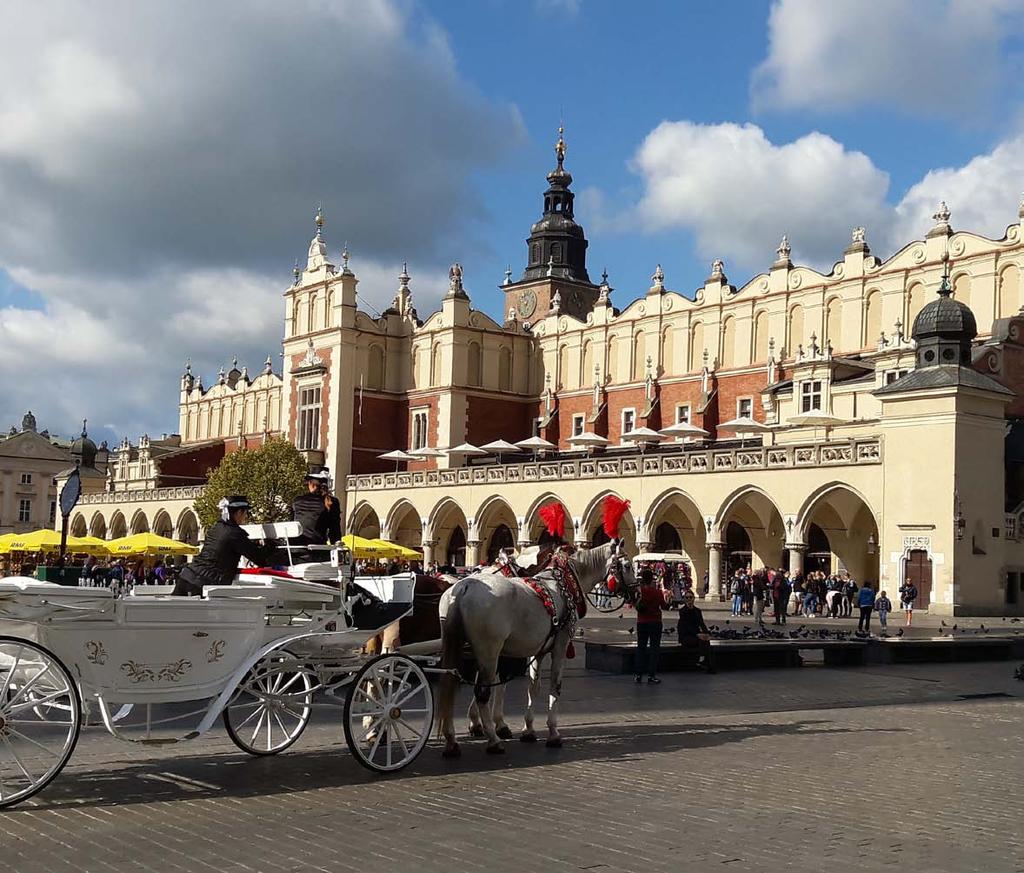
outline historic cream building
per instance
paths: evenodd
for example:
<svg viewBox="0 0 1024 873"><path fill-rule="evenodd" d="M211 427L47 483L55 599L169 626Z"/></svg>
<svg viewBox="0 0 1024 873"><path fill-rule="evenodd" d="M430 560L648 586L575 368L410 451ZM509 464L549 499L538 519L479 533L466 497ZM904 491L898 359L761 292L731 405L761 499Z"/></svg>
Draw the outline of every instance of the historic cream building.
<svg viewBox="0 0 1024 873"><path fill-rule="evenodd" d="M504 545L533 543L542 533L537 508L553 498L565 503L572 540L584 544L600 538L600 502L610 492L631 500L627 534L636 547L685 550L699 580L707 571L714 594L735 565L846 568L860 578L877 580L892 596L905 578L917 581L921 604L941 613L1022 611L1024 458L1015 424L1024 403L1024 318L1020 273L1024 260L1024 209L998 241L953 228L949 209L941 203L926 234L884 259L872 255L864 228L852 228L851 241L827 274L793 263L784 237L766 271L734 286L716 259L703 286L684 294L672 289L659 266L639 296L614 291L606 275L592 281L560 135L539 218L528 235L526 268L518 279L506 272L501 323L471 307L471 279L455 263L439 310L420 319L413 304L413 281L403 269L392 305L378 318L360 310L349 253L331 259L321 212L305 261L284 295L283 373L250 377L236 366L208 390L186 369L179 398L180 450L219 443L228 450L281 431L311 460L331 467L346 505L349 529L423 548L425 559L474 565ZM173 533L182 523L189 499L147 483L129 499L109 491L91 496L82 521L119 512L129 528L133 514L152 526L162 510ZM395 449L445 448L539 435L559 446L556 454L482 459L449 455L410 464L401 473L377 456ZM683 420L707 431L708 437L640 447L621 438L638 426L659 430ZM568 438L585 431L611 441L595 452L573 451ZM729 421L754 419L744 440Z"/></svg>

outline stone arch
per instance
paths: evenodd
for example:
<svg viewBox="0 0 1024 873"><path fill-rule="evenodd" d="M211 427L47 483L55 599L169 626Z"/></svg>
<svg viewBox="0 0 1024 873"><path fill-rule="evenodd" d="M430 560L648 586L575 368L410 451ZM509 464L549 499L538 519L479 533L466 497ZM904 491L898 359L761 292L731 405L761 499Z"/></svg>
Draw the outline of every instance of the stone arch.
<svg viewBox="0 0 1024 873"><path fill-rule="evenodd" d="M383 347L377 344L371 344L368 350L368 361L366 383L367 390L380 390L384 388L385 380L385 355Z"/></svg>
<svg viewBox="0 0 1024 873"><path fill-rule="evenodd" d="M681 541L683 550L690 559L693 570L693 579L700 579L708 568L708 561L706 541L706 530L703 516L694 499L686 492L678 488L670 488L658 495L650 504L646 513L645 527L648 540L656 545L658 527L665 524L671 525Z"/></svg>
<svg viewBox="0 0 1024 873"><path fill-rule="evenodd" d="M827 539L833 558L831 569L846 569L859 581L868 580L875 584L879 578L879 560L880 548L877 516L866 497L846 483L832 482L820 487L810 494L804 502L797 516L791 540L807 544L812 525L821 530Z"/></svg>
<svg viewBox="0 0 1024 873"><path fill-rule="evenodd" d="M606 380L613 383L616 381L618 372L618 341L616 336L610 335L607 340L605 372Z"/></svg>
<svg viewBox="0 0 1024 873"><path fill-rule="evenodd" d="M498 361L498 387L500 391L512 391L512 357L510 349L506 346L502 346L499 350Z"/></svg>
<svg viewBox="0 0 1024 873"><path fill-rule="evenodd" d="M566 516L565 534L564 538L566 542L574 543L577 539L572 513L564 500L552 492L545 492L534 500L524 516L523 531L531 544L548 540L544 524L539 515L540 508L548 503L555 501L561 503L565 510Z"/></svg>
<svg viewBox="0 0 1024 873"><path fill-rule="evenodd" d="M971 275L965 271L955 274L952 278L953 297L958 301L968 306L971 305Z"/></svg>
<svg viewBox="0 0 1024 873"><path fill-rule="evenodd" d="M668 375L673 374L675 365L674 356L674 343L675 329L671 326L667 326L662 330L660 349L660 364L661 366L660 375Z"/></svg>
<svg viewBox="0 0 1024 873"><path fill-rule="evenodd" d="M152 532L157 535L169 538L173 538L173 527L171 519L167 511L161 508L153 519Z"/></svg>
<svg viewBox="0 0 1024 873"><path fill-rule="evenodd" d="M925 298L926 292L924 284L919 282L915 282L909 286L906 295L906 315L904 323L904 334L908 337L911 333L912 327L917 315L925 305Z"/></svg>
<svg viewBox="0 0 1024 873"><path fill-rule="evenodd" d="M632 381L644 381L646 374L646 334L643 330L639 330L634 334L633 343L632 368L631 373Z"/></svg>
<svg viewBox="0 0 1024 873"><path fill-rule="evenodd" d="M868 290L864 302L864 334L862 338L862 347L867 348L877 344L882 332L882 294L878 288Z"/></svg>
<svg viewBox="0 0 1024 873"><path fill-rule="evenodd" d="M478 387L482 386L483 366L482 350L480 343L472 340L468 345L468 365L467 382L472 387Z"/></svg>
<svg viewBox="0 0 1024 873"><path fill-rule="evenodd" d="M558 354L558 370L555 387L558 389L567 389L576 387L570 373L570 350L567 344L563 344L559 347Z"/></svg>
<svg viewBox="0 0 1024 873"><path fill-rule="evenodd" d="M127 535L127 526L125 518L122 512L119 510L114 513L111 519L109 527L109 539L115 539L123 537Z"/></svg>
<svg viewBox="0 0 1024 873"><path fill-rule="evenodd" d="M441 385L442 371L442 350L440 342L437 342L432 345L430 363L430 385L435 387Z"/></svg>
<svg viewBox="0 0 1024 873"><path fill-rule="evenodd" d="M107 529L107 525L106 520L101 511L96 511L91 518L89 525L89 535L102 539L106 539Z"/></svg>
<svg viewBox="0 0 1024 873"><path fill-rule="evenodd" d="M768 314L766 310L760 310L754 315L753 326L753 330L752 363L765 363L768 359Z"/></svg>
<svg viewBox="0 0 1024 873"><path fill-rule="evenodd" d="M804 342L804 319L803 308L801 304L795 304L789 310L787 327L788 329L786 347L787 347L788 357L793 358L797 353L799 348Z"/></svg>
<svg viewBox="0 0 1024 873"><path fill-rule="evenodd" d="M69 525L69 535L78 537L87 536L87 527L85 518L82 513L76 513Z"/></svg>
<svg viewBox="0 0 1024 873"><path fill-rule="evenodd" d="M439 565L450 564L454 566L465 566L467 541L469 529L469 524L464 511L452 497L445 497L436 504L429 516L428 528L431 533L431 537L436 543L434 551L435 559Z"/></svg>
<svg viewBox="0 0 1024 873"><path fill-rule="evenodd" d="M176 522L174 538L181 542L193 545L199 545L200 527L199 520L193 509L185 508L179 515Z"/></svg>
<svg viewBox="0 0 1024 873"><path fill-rule="evenodd" d="M724 367L732 367L736 365L736 320L734 316L729 315L722 321L721 336L721 365Z"/></svg>
<svg viewBox="0 0 1024 873"><path fill-rule="evenodd" d="M842 349L842 300L837 296L833 296L826 302L825 309L823 346L827 348L830 344L835 351Z"/></svg>
<svg viewBox="0 0 1024 873"><path fill-rule="evenodd" d="M379 518L374 508L367 502L361 501L351 513L347 527L347 532L370 539L380 538L382 534Z"/></svg>
<svg viewBox="0 0 1024 873"><path fill-rule="evenodd" d="M1020 286L1020 268L1015 264L1007 264L999 273L997 289L997 303L996 310L998 318L1008 318L1017 314L1021 307Z"/></svg>
<svg viewBox="0 0 1024 873"><path fill-rule="evenodd" d="M384 531L389 541L417 549L422 548L423 532L422 523L420 514L408 500L400 499L391 507L386 517Z"/></svg>
<svg viewBox="0 0 1024 873"><path fill-rule="evenodd" d="M579 385L584 386L590 385L593 378L594 361L593 360L593 343L589 338L583 342L581 361L581 365Z"/></svg>
<svg viewBox="0 0 1024 873"><path fill-rule="evenodd" d="M603 503L606 496L611 495L622 497L618 493L610 489L605 489L593 498L587 505L581 517L579 540L587 542L592 546L605 542L607 538L603 531ZM624 514L620 528L620 533L625 541L630 554L637 554L637 535L636 522L631 508Z"/></svg>
<svg viewBox="0 0 1024 873"><path fill-rule="evenodd" d="M693 372L701 369L703 362L704 340L704 327L702 321L697 321L692 324L689 333L689 342L687 356L687 372Z"/></svg>
<svg viewBox="0 0 1024 873"><path fill-rule="evenodd" d="M727 546L723 561L725 572L729 573L748 561L753 568L783 566L785 557L784 543L786 539L782 515L774 501L764 490L754 486L747 485L736 490L726 498L716 516L714 527L718 532L721 541L725 541ZM742 527L749 541L749 556L738 553L730 553L728 536L730 522Z"/></svg>
<svg viewBox="0 0 1024 873"><path fill-rule="evenodd" d="M475 537L479 544L479 557L482 562L493 563L500 548L508 547L515 548L518 535L518 527L515 513L505 498L499 495L491 495L476 509L474 519Z"/></svg>
<svg viewBox="0 0 1024 873"><path fill-rule="evenodd" d="M150 531L150 525L147 517L144 511L140 509L135 512L132 518L131 525L131 534L145 533Z"/></svg>

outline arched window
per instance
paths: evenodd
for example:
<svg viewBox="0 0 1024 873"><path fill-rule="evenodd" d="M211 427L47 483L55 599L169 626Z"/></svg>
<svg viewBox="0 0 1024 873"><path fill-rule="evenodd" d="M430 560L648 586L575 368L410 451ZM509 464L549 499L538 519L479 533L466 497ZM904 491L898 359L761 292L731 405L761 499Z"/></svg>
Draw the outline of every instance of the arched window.
<svg viewBox="0 0 1024 873"><path fill-rule="evenodd" d="M668 374L673 374L675 365L674 356L674 337L675 331L672 327L667 327L662 331L660 358L663 373Z"/></svg>
<svg viewBox="0 0 1024 873"><path fill-rule="evenodd" d="M687 372L693 372L701 369L703 365L704 337L704 330L702 322L698 321L691 326L689 340L689 345L687 363Z"/></svg>
<svg viewBox="0 0 1024 873"><path fill-rule="evenodd" d="M915 283L908 288L907 295L907 303L906 316L903 329L904 336L910 336L914 321L925 304L925 289L923 284L919 283Z"/></svg>
<svg viewBox="0 0 1024 873"><path fill-rule="evenodd" d="M753 326L753 354L752 363L758 363L768 362L768 313L762 310L755 314Z"/></svg>
<svg viewBox="0 0 1024 873"><path fill-rule="evenodd" d="M558 372L556 378L557 387L565 388L569 388L573 387L570 371L570 357L569 348L566 344L559 347L558 360Z"/></svg>
<svg viewBox="0 0 1024 873"><path fill-rule="evenodd" d="M580 379L580 386L586 386L591 385L594 377L593 369L594 365L593 358L593 344L591 340L586 340L583 345Z"/></svg>
<svg viewBox="0 0 1024 873"><path fill-rule="evenodd" d="M498 371L499 390L504 391L512 391L511 378L512 367L511 364L511 352L509 348L502 346L499 351L498 362L499 362Z"/></svg>
<svg viewBox="0 0 1024 873"><path fill-rule="evenodd" d="M722 367L729 367L735 366L736 362L736 326L734 317L728 315L722 324Z"/></svg>
<svg viewBox="0 0 1024 873"><path fill-rule="evenodd" d="M614 336L609 336L607 343L607 359L605 367L605 373L609 381L616 382L618 371L618 339Z"/></svg>
<svg viewBox="0 0 1024 873"><path fill-rule="evenodd" d="M960 302L968 306L971 306L971 279L968 273L961 273L953 280L953 297Z"/></svg>
<svg viewBox="0 0 1024 873"><path fill-rule="evenodd" d="M432 386L440 386L442 377L442 351L440 343L435 343L432 349L430 375L430 382Z"/></svg>
<svg viewBox="0 0 1024 873"><path fill-rule="evenodd" d="M482 384L482 352L480 344L476 342L470 342L468 346L468 372L467 379L469 386L478 387Z"/></svg>
<svg viewBox="0 0 1024 873"><path fill-rule="evenodd" d="M881 304L882 298L880 290L875 289L868 291L864 305L864 328L863 347L872 347L876 345L881 335Z"/></svg>
<svg viewBox="0 0 1024 873"><path fill-rule="evenodd" d="M642 381L646 376L646 337L644 331L638 331L634 337L633 350L633 360L632 377L633 381Z"/></svg>
<svg viewBox="0 0 1024 873"><path fill-rule="evenodd" d="M797 354L798 348L805 342L804 333L804 324L803 309L801 305L797 304L790 309L789 318L788 342L787 343L789 356L793 357Z"/></svg>
<svg viewBox="0 0 1024 873"><path fill-rule="evenodd" d="M562 250L561 245L557 243L553 243L551 247L551 257L554 263L561 263L562 259Z"/></svg>
<svg viewBox="0 0 1024 873"><path fill-rule="evenodd" d="M374 344L369 347L366 386L369 390L381 390L384 386L384 351L381 346Z"/></svg>
<svg viewBox="0 0 1024 873"><path fill-rule="evenodd" d="M842 303L839 297L833 297L826 303L824 347L830 343L835 350L840 350L842 339Z"/></svg>
<svg viewBox="0 0 1024 873"><path fill-rule="evenodd" d="M1016 314L1021 307L1020 288L1020 271L1017 265L1009 264L999 274L997 314L999 318L1007 318Z"/></svg>

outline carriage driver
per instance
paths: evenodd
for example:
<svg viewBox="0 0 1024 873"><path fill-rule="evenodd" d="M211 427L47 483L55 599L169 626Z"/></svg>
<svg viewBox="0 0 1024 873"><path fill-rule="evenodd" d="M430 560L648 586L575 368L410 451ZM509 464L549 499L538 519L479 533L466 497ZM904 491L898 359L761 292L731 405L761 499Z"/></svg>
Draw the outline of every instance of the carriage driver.
<svg viewBox="0 0 1024 873"><path fill-rule="evenodd" d="M324 468L317 471L308 473L306 477L307 493L299 495L293 502L293 519L302 526L302 534L291 542L298 544L324 545L339 541L341 537L341 516L340 501L330 493L330 474L328 469Z"/></svg>
<svg viewBox="0 0 1024 873"><path fill-rule="evenodd" d="M191 562L183 568L175 584L173 594L181 596L197 596L203 594L203 585L231 585L238 571L239 559L243 556L257 566L266 566L275 552L275 547L262 545L251 539L241 526L249 520L250 501L244 496L233 496L222 499L219 503L222 518L213 525L207 533L202 550Z"/></svg>

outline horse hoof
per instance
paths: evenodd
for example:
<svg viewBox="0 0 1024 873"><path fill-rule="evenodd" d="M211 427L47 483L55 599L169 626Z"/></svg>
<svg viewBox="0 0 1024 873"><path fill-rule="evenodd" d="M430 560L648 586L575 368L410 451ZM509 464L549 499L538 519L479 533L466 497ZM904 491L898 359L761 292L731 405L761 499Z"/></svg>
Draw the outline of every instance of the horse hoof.
<svg viewBox="0 0 1024 873"><path fill-rule="evenodd" d="M506 750L504 746L500 743L495 745L486 747L486 753L490 755L496 755L505 754Z"/></svg>
<svg viewBox="0 0 1024 873"><path fill-rule="evenodd" d="M510 728L506 725L502 725L496 732L498 737L502 739L508 740L513 738L513 734Z"/></svg>
<svg viewBox="0 0 1024 873"><path fill-rule="evenodd" d="M469 736L475 738L483 738L485 735L484 729L479 725L472 725L469 730Z"/></svg>
<svg viewBox="0 0 1024 873"><path fill-rule="evenodd" d="M561 748L563 744L561 737L552 737L547 740L545 744L547 748Z"/></svg>
<svg viewBox="0 0 1024 873"><path fill-rule="evenodd" d="M454 745L445 748L441 756L445 759L457 759L461 757L461 750L458 745Z"/></svg>
<svg viewBox="0 0 1024 873"><path fill-rule="evenodd" d="M537 743L537 738L536 734L531 731L524 731L520 736L520 741L524 743Z"/></svg>

